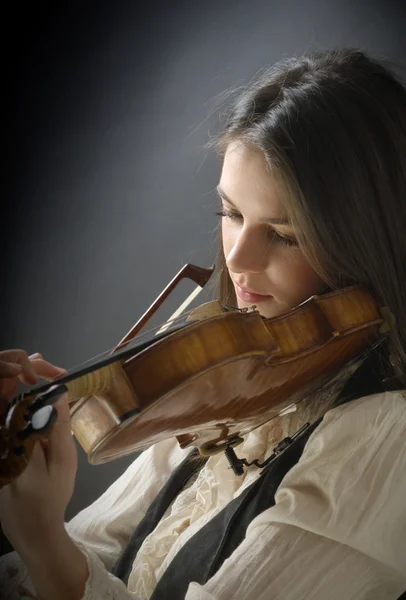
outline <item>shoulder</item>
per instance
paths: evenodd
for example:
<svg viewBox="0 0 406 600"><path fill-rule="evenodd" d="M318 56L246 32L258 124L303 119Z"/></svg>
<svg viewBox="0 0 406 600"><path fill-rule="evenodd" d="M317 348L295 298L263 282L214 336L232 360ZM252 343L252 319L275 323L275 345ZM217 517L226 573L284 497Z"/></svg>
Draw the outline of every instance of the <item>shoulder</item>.
<svg viewBox="0 0 406 600"><path fill-rule="evenodd" d="M357 450L362 453L362 448L369 453L375 453L382 445L388 449L402 443L406 430L406 390L385 392L359 398L330 410L325 415L322 421L309 439L301 460L313 459L317 456L318 460L323 460L322 451L328 448L328 462L332 460L335 455L341 460L346 456L352 456Z"/></svg>
<svg viewBox="0 0 406 600"><path fill-rule="evenodd" d="M267 520L288 523L345 544L397 570L406 570L406 556L404 550L404 541L406 537L406 512L404 501L406 494L406 396L404 390L377 394L355 400L329 411L309 439L300 460L284 478L275 496L276 505L259 517Z"/></svg>
<svg viewBox="0 0 406 600"><path fill-rule="evenodd" d="M367 421L374 420L376 416L382 421L389 421L397 416L406 415L406 390L401 390L382 392L356 399L332 409L326 413L325 419L327 423L338 418L351 419L354 415Z"/></svg>

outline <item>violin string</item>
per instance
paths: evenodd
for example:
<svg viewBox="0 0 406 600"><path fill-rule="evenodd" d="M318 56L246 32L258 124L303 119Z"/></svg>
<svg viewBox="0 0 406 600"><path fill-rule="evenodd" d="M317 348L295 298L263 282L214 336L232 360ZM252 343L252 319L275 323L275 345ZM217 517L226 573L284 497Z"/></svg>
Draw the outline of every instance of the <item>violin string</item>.
<svg viewBox="0 0 406 600"><path fill-rule="evenodd" d="M121 355L127 352L133 347L137 345L153 333L162 328L162 324L161 324L139 333L134 338L123 344L123 347L115 353L116 359L119 360ZM95 364L110 355L116 347L115 346L87 360L68 370L68 375L71 375L78 371ZM166 333L170 333L177 324L188 317L192 313L194 309L192 309L179 316L165 323L172 322ZM372 347L366 350L366 353L370 351L382 341L378 340ZM227 307L230 309L233 307Z"/></svg>
<svg viewBox="0 0 406 600"><path fill-rule="evenodd" d="M116 352L117 361L119 359L120 355L137 345L155 332L162 328L163 324L162 323L138 334L133 338L127 342L124 343L122 348ZM68 370L68 375L71 375L80 370L96 363L109 355L114 351L118 344L110 348L73 367ZM192 309L173 319L169 319L165 324L170 323L170 325L166 331L166 333L170 333L174 327L187 318L195 309Z"/></svg>
<svg viewBox="0 0 406 600"><path fill-rule="evenodd" d="M138 333L134 338L123 344L122 348L116 352L117 359L119 358L121 353L125 350L130 350L134 346L146 339L148 335L151 335L154 331L159 329L162 325L152 328L147 331ZM91 365L93 362L97 362L105 358L109 355L114 351L118 344L100 353L73 367L68 370L68 374L72 374L75 370L79 370ZM177 320L181 321L181 317Z"/></svg>

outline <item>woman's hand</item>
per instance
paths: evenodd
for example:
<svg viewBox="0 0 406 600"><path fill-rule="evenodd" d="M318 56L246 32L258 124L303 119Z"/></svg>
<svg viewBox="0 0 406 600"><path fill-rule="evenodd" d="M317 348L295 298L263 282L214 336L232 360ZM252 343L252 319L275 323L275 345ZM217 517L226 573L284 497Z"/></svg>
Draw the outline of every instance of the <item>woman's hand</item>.
<svg viewBox="0 0 406 600"><path fill-rule="evenodd" d="M28 356L25 351L17 349L0 351L0 415L2 407L7 407L7 402L14 397L17 391L20 381L27 385L33 385L37 383L38 378L43 378L48 380L52 380L67 374L66 370L55 366L43 359L42 355L38 353Z"/></svg>
<svg viewBox="0 0 406 600"><path fill-rule="evenodd" d="M35 443L31 458L22 474L14 481L0 489L0 523L5 535L18 553L28 559L45 545L49 545L64 529L64 521L66 508L72 496L77 469L77 449L70 430L70 413L67 395L65 394L53 405L59 414L46 440ZM14 396L20 380L26 384L34 384L40 376L50 381L67 374L66 370L59 368L44 360L39 353L29 357L23 350L9 350L0 352L0 396L4 405Z"/></svg>

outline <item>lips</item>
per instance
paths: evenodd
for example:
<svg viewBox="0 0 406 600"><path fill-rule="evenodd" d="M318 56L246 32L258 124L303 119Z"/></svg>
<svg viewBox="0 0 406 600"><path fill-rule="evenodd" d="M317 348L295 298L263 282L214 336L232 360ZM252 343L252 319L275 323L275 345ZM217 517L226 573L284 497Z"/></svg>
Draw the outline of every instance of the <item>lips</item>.
<svg viewBox="0 0 406 600"><path fill-rule="evenodd" d="M262 301L269 300L273 296L261 294L251 289L242 287L238 283L234 281L235 288L236 292L240 299L246 302L254 304Z"/></svg>
<svg viewBox="0 0 406 600"><path fill-rule="evenodd" d="M260 293L252 289L242 286L236 282L235 282L238 287L244 292L249 293L256 295L263 296L268 296L268 295Z"/></svg>

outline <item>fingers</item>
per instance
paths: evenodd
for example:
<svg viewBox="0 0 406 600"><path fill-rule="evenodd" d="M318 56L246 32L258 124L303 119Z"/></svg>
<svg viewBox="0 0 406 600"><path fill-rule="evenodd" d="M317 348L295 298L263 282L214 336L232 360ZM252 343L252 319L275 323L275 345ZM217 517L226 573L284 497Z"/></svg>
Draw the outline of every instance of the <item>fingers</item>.
<svg viewBox="0 0 406 600"><path fill-rule="evenodd" d="M15 373L14 376L17 375L28 385L37 383L37 376L35 370L26 352L18 349L14 350L10 350L0 351L0 363L1 367L0 374L1 377L10 377L6 372L10 372L10 362L12 365L11 370L17 370L19 365L21 370L20 373Z"/></svg>
<svg viewBox="0 0 406 600"><path fill-rule="evenodd" d="M20 381L27 386L31 386L36 384L39 378L41 378L51 381L67 375L69 373L64 369L60 368L43 359L41 353L36 353L29 356L24 350L16 349L0 351L0 418L7 409L8 403L17 393Z"/></svg>
<svg viewBox="0 0 406 600"><path fill-rule="evenodd" d="M64 376L68 374L67 370L56 366L49 362L43 359L41 355L32 355L30 357L32 366L37 376L49 380L53 380L59 377ZM33 358L33 356L38 356L38 358Z"/></svg>
<svg viewBox="0 0 406 600"><path fill-rule="evenodd" d="M34 385L37 381L37 376L26 352L22 350L12 350L0 351L0 411L2 415L7 408L9 402L17 392L20 380L29 385Z"/></svg>
<svg viewBox="0 0 406 600"><path fill-rule="evenodd" d="M4 378L13 377L20 375L22 372L22 367L20 364L16 363L12 363L0 362L0 378Z"/></svg>
<svg viewBox="0 0 406 600"><path fill-rule="evenodd" d="M36 353L29 356L24 350L12 350L0 351L0 378L17 377L26 385L34 385L37 381L39 377L49 380L53 380L59 377L66 375L67 371L54 365L43 359L41 353Z"/></svg>

